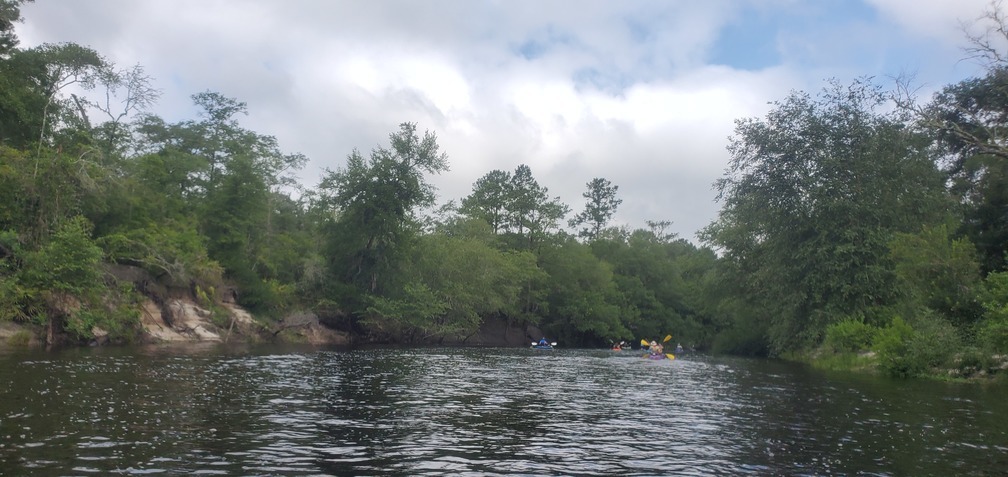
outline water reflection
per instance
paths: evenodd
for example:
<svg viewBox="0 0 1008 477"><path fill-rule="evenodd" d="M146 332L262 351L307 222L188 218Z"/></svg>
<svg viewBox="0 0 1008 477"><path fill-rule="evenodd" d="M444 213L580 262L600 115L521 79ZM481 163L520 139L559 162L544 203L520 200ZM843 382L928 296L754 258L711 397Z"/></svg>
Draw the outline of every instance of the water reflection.
<svg viewBox="0 0 1008 477"><path fill-rule="evenodd" d="M560 349L551 353L501 349L320 350L311 348L201 347L189 348L89 349L50 354L30 352L0 354L0 475L204 474L209 475L859 475L996 474L1008 467L1008 405L1001 399L1005 389L822 373L783 363L690 356L672 361L645 361L634 354Z"/></svg>

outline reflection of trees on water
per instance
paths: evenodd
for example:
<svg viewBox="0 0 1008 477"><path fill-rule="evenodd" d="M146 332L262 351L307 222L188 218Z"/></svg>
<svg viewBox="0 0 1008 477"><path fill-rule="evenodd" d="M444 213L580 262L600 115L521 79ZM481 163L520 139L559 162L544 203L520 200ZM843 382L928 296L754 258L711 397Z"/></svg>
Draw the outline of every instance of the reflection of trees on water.
<svg viewBox="0 0 1008 477"><path fill-rule="evenodd" d="M340 474L371 471L398 472L407 475L426 470L450 470L456 465L469 471L479 471L479 466L459 463L486 460L497 462L513 458L531 437L548 434L541 412L544 399L534 385L519 393L513 393L512 375L501 375L501 357L472 349L447 349L432 351L395 353L384 351L371 351L352 353L339 358L340 379L328 400L327 418L321 425L331 440L319 463L325 471Z"/></svg>

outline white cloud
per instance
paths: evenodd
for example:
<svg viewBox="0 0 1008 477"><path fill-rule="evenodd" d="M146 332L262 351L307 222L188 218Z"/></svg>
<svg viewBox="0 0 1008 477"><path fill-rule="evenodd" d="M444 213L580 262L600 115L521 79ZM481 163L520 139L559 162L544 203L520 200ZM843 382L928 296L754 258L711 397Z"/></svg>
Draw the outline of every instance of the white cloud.
<svg viewBox="0 0 1008 477"><path fill-rule="evenodd" d="M954 44L963 40L961 26L973 24L991 4L990 0L866 0L890 20L899 25L907 31L918 36L937 39L950 44Z"/></svg>

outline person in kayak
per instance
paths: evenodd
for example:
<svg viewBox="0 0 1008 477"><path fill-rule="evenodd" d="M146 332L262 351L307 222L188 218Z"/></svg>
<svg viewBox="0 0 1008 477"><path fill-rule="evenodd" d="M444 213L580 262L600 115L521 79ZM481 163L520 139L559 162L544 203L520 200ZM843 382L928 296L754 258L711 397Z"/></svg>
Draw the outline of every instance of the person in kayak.
<svg viewBox="0 0 1008 477"><path fill-rule="evenodd" d="M545 346L549 345L549 344L545 337L542 337L538 344L540 346Z"/></svg>
<svg viewBox="0 0 1008 477"><path fill-rule="evenodd" d="M650 350L651 355L656 355L663 354L663 345L653 340L650 343L649 351Z"/></svg>

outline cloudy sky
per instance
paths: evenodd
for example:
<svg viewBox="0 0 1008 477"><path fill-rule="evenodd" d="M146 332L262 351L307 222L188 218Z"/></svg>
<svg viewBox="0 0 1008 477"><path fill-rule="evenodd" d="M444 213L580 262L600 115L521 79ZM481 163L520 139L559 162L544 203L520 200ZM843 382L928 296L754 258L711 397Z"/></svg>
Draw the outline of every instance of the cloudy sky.
<svg viewBox="0 0 1008 477"><path fill-rule="evenodd" d="M539 183L577 212L583 208L586 183L599 176L619 186L618 224L638 229L648 220L669 220L680 237L696 242L696 232L715 218L718 208L711 185L724 171L729 157L725 149L737 118L764 116L772 102L794 90L819 91L829 77L844 82L868 75L889 86L891 77L912 73L924 93L978 74L978 65L964 60L962 22L972 24L989 6L989 0L485 0L356 0L38 0L21 8L26 21L17 28L22 47L63 41L89 46L123 68L141 64L163 94L152 111L171 122L196 118L189 95L210 90L248 103L249 115L240 119L245 128L277 137L284 152L306 154L311 163L300 173L305 186L315 187L325 168L339 168L354 147L365 153L387 143L388 135L407 120L436 134L452 170L432 179L439 189L441 202L467 196L475 180L494 169L509 171L527 163Z"/></svg>

